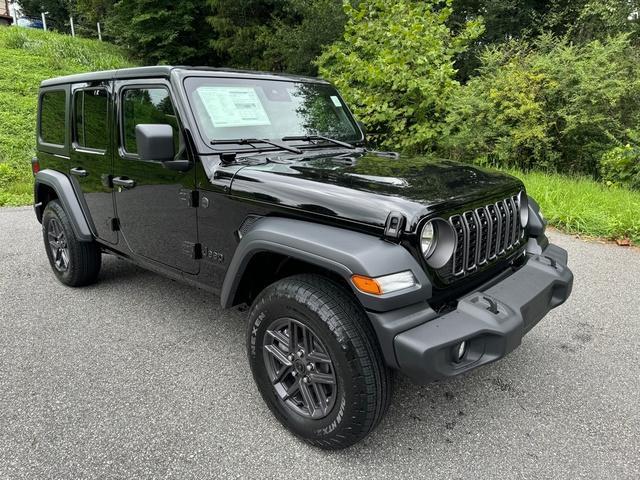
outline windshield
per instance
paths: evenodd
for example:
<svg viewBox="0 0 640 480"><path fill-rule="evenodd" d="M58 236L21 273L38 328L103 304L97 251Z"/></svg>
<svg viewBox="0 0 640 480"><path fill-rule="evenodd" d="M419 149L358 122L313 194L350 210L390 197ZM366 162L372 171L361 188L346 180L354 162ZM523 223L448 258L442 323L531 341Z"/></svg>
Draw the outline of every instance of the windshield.
<svg viewBox="0 0 640 480"><path fill-rule="evenodd" d="M211 143L218 141L242 139L262 139L281 140L285 137L315 135L320 135L348 142L353 142L361 140L359 129L333 86L315 83L232 78L190 77L185 80L185 88L201 134L206 142Z"/></svg>

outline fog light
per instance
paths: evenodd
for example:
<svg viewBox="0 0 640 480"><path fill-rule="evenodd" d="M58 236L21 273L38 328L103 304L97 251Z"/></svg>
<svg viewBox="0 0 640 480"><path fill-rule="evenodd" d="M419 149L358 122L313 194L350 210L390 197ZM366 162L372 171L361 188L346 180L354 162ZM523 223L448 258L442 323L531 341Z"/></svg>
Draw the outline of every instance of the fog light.
<svg viewBox="0 0 640 480"><path fill-rule="evenodd" d="M453 347L453 362L458 363L462 361L465 355L467 350L467 346L466 341L463 341Z"/></svg>

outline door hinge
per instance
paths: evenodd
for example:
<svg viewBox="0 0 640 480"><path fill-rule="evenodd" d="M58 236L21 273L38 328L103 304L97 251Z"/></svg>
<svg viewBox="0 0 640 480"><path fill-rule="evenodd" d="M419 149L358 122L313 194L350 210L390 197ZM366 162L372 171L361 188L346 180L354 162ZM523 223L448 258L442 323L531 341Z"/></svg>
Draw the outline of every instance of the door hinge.
<svg viewBox="0 0 640 480"><path fill-rule="evenodd" d="M202 245L199 243L195 243L187 241L183 241L183 253L193 259L202 259Z"/></svg>
<svg viewBox="0 0 640 480"><path fill-rule="evenodd" d="M120 229L120 222L118 218L112 218L111 221L111 230L114 231L119 231Z"/></svg>
<svg viewBox="0 0 640 480"><path fill-rule="evenodd" d="M179 193L180 200L186 201L188 206L196 208L199 206L199 192L196 190L191 190L181 189Z"/></svg>

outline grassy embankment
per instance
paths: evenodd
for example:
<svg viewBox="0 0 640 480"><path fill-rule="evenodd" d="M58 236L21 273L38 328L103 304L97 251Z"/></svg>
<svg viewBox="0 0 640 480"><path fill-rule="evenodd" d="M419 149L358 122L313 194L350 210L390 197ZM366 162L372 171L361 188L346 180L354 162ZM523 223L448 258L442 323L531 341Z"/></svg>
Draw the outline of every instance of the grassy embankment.
<svg viewBox="0 0 640 480"><path fill-rule="evenodd" d="M612 240L627 239L640 246L640 191L632 191L625 189L608 187L587 178L573 177L537 172L526 173L515 171L509 172L522 179L529 193L538 201L545 216L550 224L566 232Z"/></svg>
<svg viewBox="0 0 640 480"><path fill-rule="evenodd" d="M50 32L11 27L0 27L0 205L24 205L32 202L32 177L30 169L30 160L34 155L36 110L38 86L43 79L80 72L115 68L132 65L125 55L119 48L104 42L77 38Z"/></svg>

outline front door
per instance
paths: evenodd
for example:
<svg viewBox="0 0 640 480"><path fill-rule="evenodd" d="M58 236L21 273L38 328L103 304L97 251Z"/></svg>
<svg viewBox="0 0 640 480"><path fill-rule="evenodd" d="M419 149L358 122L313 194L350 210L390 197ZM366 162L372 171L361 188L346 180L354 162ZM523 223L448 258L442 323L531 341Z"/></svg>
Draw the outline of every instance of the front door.
<svg viewBox="0 0 640 480"><path fill-rule="evenodd" d="M116 81L115 92L117 100L118 142L113 174L117 214L122 239L133 253L188 273L197 273L199 264L194 255L194 247L197 241L197 227L196 208L192 207L191 194L195 187L195 168L182 172L169 170L159 161L141 160L137 154L135 128L136 124L170 124L174 129L175 159L185 158L188 154L185 148L179 121L173 106L170 86L167 81Z"/></svg>
<svg viewBox="0 0 640 480"><path fill-rule="evenodd" d="M113 229L114 208L110 178L113 156L109 125L112 118L111 85L107 82L75 84L72 89L72 137L70 153L70 173L79 198L85 202L96 234L100 239L112 243L117 243L117 234Z"/></svg>

